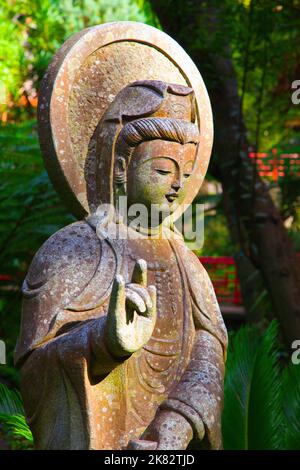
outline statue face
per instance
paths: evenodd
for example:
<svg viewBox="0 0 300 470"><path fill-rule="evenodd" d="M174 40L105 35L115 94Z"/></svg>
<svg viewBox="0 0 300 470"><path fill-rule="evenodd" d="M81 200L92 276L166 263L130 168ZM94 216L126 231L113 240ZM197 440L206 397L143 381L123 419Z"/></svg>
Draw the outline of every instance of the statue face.
<svg viewBox="0 0 300 470"><path fill-rule="evenodd" d="M196 154L196 145L192 143L183 144L161 140L154 140L139 144L134 151L128 168L127 183L127 190L128 204L143 204L148 208L149 215L153 205L160 205L160 213L165 217L174 212L178 205L184 202L187 190L187 183L192 172L193 167Z"/></svg>

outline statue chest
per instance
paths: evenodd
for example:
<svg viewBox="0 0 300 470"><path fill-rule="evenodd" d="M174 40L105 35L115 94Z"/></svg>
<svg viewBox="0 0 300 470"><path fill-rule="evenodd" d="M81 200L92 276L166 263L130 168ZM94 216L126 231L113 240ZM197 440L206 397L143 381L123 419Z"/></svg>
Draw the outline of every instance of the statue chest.
<svg viewBox="0 0 300 470"><path fill-rule="evenodd" d="M126 368L127 386L127 408L126 427L133 430L138 424L142 426L153 417L158 406L167 396L171 388L179 381L188 362L193 341L194 327L191 314L188 290L180 262L172 246L168 240L129 240L125 251L126 267L124 267L127 279L131 279L132 271L137 260L143 258L148 264L148 285L154 284L157 289L157 320L152 336L144 348L133 355L127 362Z"/></svg>
<svg viewBox="0 0 300 470"><path fill-rule="evenodd" d="M155 328L151 339L146 348L155 350L159 354L174 354L178 348L181 341L184 314L183 307L183 294L184 284L176 256L168 240L130 240L126 248L127 272L128 279L130 279L135 264L138 259L143 258L147 263L148 271L148 285L155 285L157 290L157 319Z"/></svg>
<svg viewBox="0 0 300 470"><path fill-rule="evenodd" d="M161 393L169 389L176 379L177 375L181 374L183 365L189 357L189 351L188 338L193 335L193 325L190 308L188 289L176 253L168 240L129 240L126 249L126 265L128 279L131 279L132 271L137 260L142 258L147 262L148 270L148 285L155 285L157 290L157 321L152 336L141 352L136 354L136 364L135 368L142 382L150 384L151 389Z"/></svg>

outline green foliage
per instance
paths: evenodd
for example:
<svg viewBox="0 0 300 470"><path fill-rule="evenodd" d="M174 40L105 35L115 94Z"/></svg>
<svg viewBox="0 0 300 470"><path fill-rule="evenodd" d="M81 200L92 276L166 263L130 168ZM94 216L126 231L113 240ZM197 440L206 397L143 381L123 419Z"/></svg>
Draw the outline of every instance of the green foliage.
<svg viewBox="0 0 300 470"><path fill-rule="evenodd" d="M1 416L4 415L13 415L24 414L24 410L21 397L18 391L8 389L4 384L0 383L0 412Z"/></svg>
<svg viewBox="0 0 300 470"><path fill-rule="evenodd" d="M25 40L24 28L19 28L16 21L15 13L8 17L7 12L8 4L5 0L1 0L0 5L0 87L1 87L0 91L6 95L10 93L15 99L18 97L21 86L27 69L26 64L25 50L23 45ZM7 95L3 98L7 100ZM2 104L0 99L0 105Z"/></svg>
<svg viewBox="0 0 300 470"><path fill-rule="evenodd" d="M258 327L248 326L241 328L236 334L232 335L229 346L225 380L224 409L222 420L224 448L234 450L298 449L300 440L300 373L296 366L290 365L281 373L279 361L279 347L277 337L278 328L276 323L272 322L263 335Z"/></svg>
<svg viewBox="0 0 300 470"><path fill-rule="evenodd" d="M248 327L240 330L232 340L229 347L225 387L225 402L223 419L224 447L228 449L275 449L279 447L278 437L280 428L278 420L280 413L279 372L274 351L272 351L276 335L275 323L272 325L261 339L255 328Z"/></svg>
<svg viewBox="0 0 300 470"><path fill-rule="evenodd" d="M295 249L298 253L300 250L300 194L299 175L291 173L287 171L284 177L279 179L279 185L281 197L280 198L280 208L283 220L289 219L291 222L289 229L289 233L294 243Z"/></svg>
<svg viewBox="0 0 300 470"><path fill-rule="evenodd" d="M20 0L10 1L0 0L0 86L4 87L7 95L11 96L12 101L15 105L24 91L28 94L34 93L52 57L67 38L73 34L87 27L106 22L121 20L145 22L153 24L155 19L148 4L133 0Z"/></svg>
<svg viewBox="0 0 300 470"><path fill-rule="evenodd" d="M285 421L284 423L285 431L285 448L289 450L300 450L300 376L299 365L290 364L284 371L282 380L283 390L283 409Z"/></svg>
<svg viewBox="0 0 300 470"><path fill-rule="evenodd" d="M204 188L194 201L193 204L202 204L204 207L204 242L202 248L196 251L197 256L231 256L237 251L237 247L232 243L227 225L222 202L222 191L216 187L213 194L209 193L209 188L208 184L216 185L216 181L211 178L207 178Z"/></svg>
<svg viewBox="0 0 300 470"><path fill-rule="evenodd" d="M223 15L224 21L223 28L218 31L220 36L222 31L229 37L239 88L242 98L243 114L246 124L250 142L264 151L293 139L295 132L285 124L298 116L297 106L293 106L291 99L292 91L291 87L292 81L298 77L297 72L299 65L298 45L300 40L300 32L298 22L300 7L298 0L289 0L282 2L275 0L260 0L238 1L226 0L223 5Z"/></svg>
<svg viewBox="0 0 300 470"><path fill-rule="evenodd" d="M295 138L296 131L287 125L287 122L298 118L299 106L293 105L291 99L292 91L291 87L292 81L299 78L299 48L300 38L299 17L300 7L299 0L226 0L194 1L184 2L177 0L162 2L151 0L165 24L179 25L173 33L193 58L205 76L208 90L220 86L229 97L236 80L241 99L241 105L232 110L232 117L236 116L245 122L250 143L264 152L283 142L287 142ZM226 68L226 75L219 74L214 60L211 64L209 58L217 56L221 64L222 59L232 58L234 66L234 75L230 76L230 69ZM241 130L237 126L237 134Z"/></svg>
<svg viewBox="0 0 300 470"><path fill-rule="evenodd" d="M18 391L11 390L0 382L0 425L2 425L6 439L13 449L28 449L33 448L33 437L28 425L27 424L25 418L24 410L21 397Z"/></svg>
<svg viewBox="0 0 300 470"><path fill-rule="evenodd" d="M215 214L211 215L209 214L205 216L204 239L204 244L202 249L200 255L209 256L232 256L236 252L236 248L231 241L225 217L220 210Z"/></svg>
<svg viewBox="0 0 300 470"><path fill-rule="evenodd" d="M28 47L32 56L32 65L40 79L44 72L52 56L67 38L74 33L92 25L108 22L120 20L138 21L145 22L146 18L135 2L128 0L56 0L29 0L23 8L24 14L31 17L33 26L28 38Z"/></svg>

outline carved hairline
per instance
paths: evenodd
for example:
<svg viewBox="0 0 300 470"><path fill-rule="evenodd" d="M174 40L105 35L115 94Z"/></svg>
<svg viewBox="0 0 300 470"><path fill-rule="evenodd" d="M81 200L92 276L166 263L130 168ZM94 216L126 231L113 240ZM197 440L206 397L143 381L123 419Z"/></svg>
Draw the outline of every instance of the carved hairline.
<svg viewBox="0 0 300 470"><path fill-rule="evenodd" d="M159 139L176 142L183 144L191 143L198 144L200 135L198 127L193 123L186 121L177 119L152 117L153 118L144 118L126 123L122 128L117 138L115 149L115 158L121 157L125 157L128 164L134 150L140 143Z"/></svg>

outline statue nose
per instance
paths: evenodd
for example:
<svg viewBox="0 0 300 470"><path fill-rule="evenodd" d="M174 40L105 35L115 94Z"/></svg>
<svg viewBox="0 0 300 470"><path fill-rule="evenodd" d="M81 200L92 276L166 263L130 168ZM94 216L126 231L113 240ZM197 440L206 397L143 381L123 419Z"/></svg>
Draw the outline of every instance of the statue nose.
<svg viewBox="0 0 300 470"><path fill-rule="evenodd" d="M173 181L171 185L172 189L175 189L173 190L178 191L181 187L182 189L182 182L180 177L177 178Z"/></svg>

